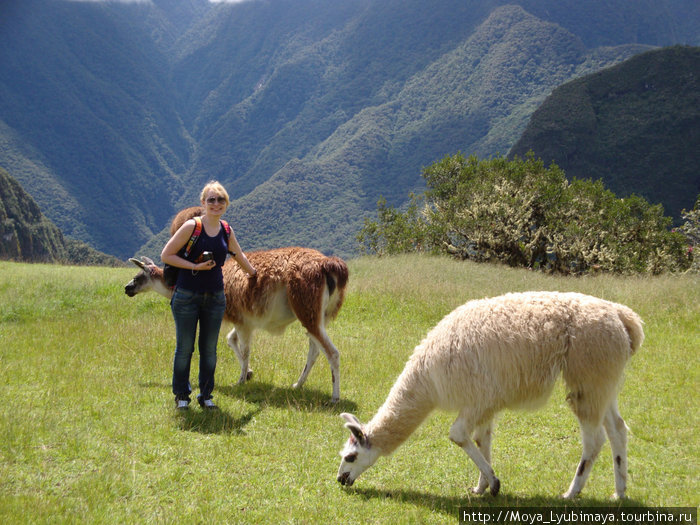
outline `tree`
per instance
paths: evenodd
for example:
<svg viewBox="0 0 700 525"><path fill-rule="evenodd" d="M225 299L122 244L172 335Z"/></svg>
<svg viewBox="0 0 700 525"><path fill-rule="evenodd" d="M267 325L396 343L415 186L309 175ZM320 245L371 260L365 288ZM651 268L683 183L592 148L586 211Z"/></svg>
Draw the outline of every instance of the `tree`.
<svg viewBox="0 0 700 525"><path fill-rule="evenodd" d="M691 261L691 269L696 272L700 272L700 242L700 196L699 194L694 207L691 211L682 210L682 217L685 222L679 229L679 232L683 234L687 241L687 252L688 256Z"/></svg>
<svg viewBox="0 0 700 525"><path fill-rule="evenodd" d="M576 179L568 181L563 171L553 163L548 169L531 154L510 160L501 157L485 160L457 155L447 157L422 171L428 187L423 196L412 195L405 212L387 206L385 199L378 203L378 221L366 219L358 238L363 252L382 254L416 251L449 253L459 258L480 261L499 261L509 265L565 273L580 273L596 270L624 273L637 272L657 273L683 269L688 266L683 235L669 230L671 219L664 216L661 205L652 205L638 195L620 200L599 181Z"/></svg>

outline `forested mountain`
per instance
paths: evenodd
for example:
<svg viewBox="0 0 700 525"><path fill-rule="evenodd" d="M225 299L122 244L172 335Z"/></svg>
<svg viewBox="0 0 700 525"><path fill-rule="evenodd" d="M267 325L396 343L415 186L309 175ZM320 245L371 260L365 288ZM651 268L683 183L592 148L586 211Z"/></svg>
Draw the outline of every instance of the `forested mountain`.
<svg viewBox="0 0 700 525"><path fill-rule="evenodd" d="M681 209L691 209L700 191L700 47L670 47L637 55L621 64L567 83L556 89L533 115L524 133L511 150L511 155L523 156L530 150L547 162L554 161L571 177L602 179L607 187L620 196L638 193L650 201L662 203L668 216L680 217Z"/></svg>
<svg viewBox="0 0 700 525"><path fill-rule="evenodd" d="M26 193L16 181L0 168L0 240L0 259L10 259L28 261L53 261L59 259L64 253L64 239L59 229L44 217L36 203Z"/></svg>
<svg viewBox="0 0 700 525"><path fill-rule="evenodd" d="M153 253L163 237L153 240L180 207L196 203L196 195L206 180L220 179L235 199L228 215L246 249L299 243L346 255L354 250L354 234L381 195L399 205L411 189L421 189L420 168L456 151L483 156L507 152L524 129L531 114L556 86L660 45L700 44L700 15L696 0L589 0L443 0L255 0L239 3L210 3L206 0L154 0L141 2L42 0L5 0L0 3L0 164L32 195L46 215L68 235L123 258L143 249Z"/></svg>
<svg viewBox="0 0 700 525"><path fill-rule="evenodd" d="M29 262L54 262L99 265L122 265L121 261L111 256L100 253L79 241L64 238L62 232L49 220L44 216L36 203L6 171L0 168L0 260L9 260Z"/></svg>

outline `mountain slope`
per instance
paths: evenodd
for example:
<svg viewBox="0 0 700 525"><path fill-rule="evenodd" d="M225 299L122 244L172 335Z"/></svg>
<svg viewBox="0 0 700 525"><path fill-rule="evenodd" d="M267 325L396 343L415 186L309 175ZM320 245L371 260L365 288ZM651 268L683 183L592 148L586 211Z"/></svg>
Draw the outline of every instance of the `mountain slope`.
<svg viewBox="0 0 700 525"><path fill-rule="evenodd" d="M100 265L121 265L120 261L110 256L98 252L81 242L65 238L60 230L42 214L37 204L24 190L17 181L0 167L0 259L28 262L55 262Z"/></svg>
<svg viewBox="0 0 700 525"><path fill-rule="evenodd" d="M0 3L0 165L12 173L45 212L65 233L124 259L153 241L179 207L194 203L200 187L209 179L221 179L235 200L230 217L247 249L302 242L327 251L348 254L354 249L352 238L364 215L372 213L380 193L399 205L411 189L420 188L420 168L456 150L487 155L508 150L539 103L558 83L618 62L650 47L681 42L699 45L697 3L689 0L590 0L447 0L437 3L414 0L258 0L232 4L193 0L152 0L148 2L75 2L63 0L8 0Z"/></svg>
<svg viewBox="0 0 700 525"><path fill-rule="evenodd" d="M12 130L1 143L2 165L13 173L32 194L45 212L67 233L116 254L128 253L162 227L169 214L168 210L151 205L154 195L180 194L181 184L174 172L183 172L189 146L168 94L171 90L161 56L143 29L134 24L139 7L109 4L50 2L26 0L12 13L6 12L18 3L3 4L1 18L5 15L0 42L0 94L2 127ZM42 180L49 179L46 187L39 185L32 167L35 163L42 166Z"/></svg>
<svg viewBox="0 0 700 525"><path fill-rule="evenodd" d="M59 229L44 217L36 203L26 194L18 183L4 170L0 169L0 259L9 259L27 261L51 261L65 257L63 237Z"/></svg>
<svg viewBox="0 0 700 525"><path fill-rule="evenodd" d="M406 81L400 91L383 104L366 108L340 127L327 139L302 159L290 162L272 177L235 203L236 218L242 238L255 245L268 239L294 244L323 243L324 247L347 253L354 251L354 236L368 210L373 210L380 194L392 204L401 204L411 189L422 190L420 168L444 156L445 152L465 151L483 156L506 150L524 128L530 113L551 89L565 80L598 68L600 62L611 63L641 50L639 46L617 47L614 56L588 52L578 38L556 25L543 22L516 6L507 6L493 11L464 43L447 53Z"/></svg>
<svg viewBox="0 0 700 525"><path fill-rule="evenodd" d="M679 217L682 208L691 209L700 191L700 77L700 47L672 47L640 54L623 63L568 83L556 89L533 115L522 136L513 147L509 155L523 156L529 149L547 162L554 161L570 176L603 180L606 186L618 195L640 194L652 202L661 202L668 215Z"/></svg>

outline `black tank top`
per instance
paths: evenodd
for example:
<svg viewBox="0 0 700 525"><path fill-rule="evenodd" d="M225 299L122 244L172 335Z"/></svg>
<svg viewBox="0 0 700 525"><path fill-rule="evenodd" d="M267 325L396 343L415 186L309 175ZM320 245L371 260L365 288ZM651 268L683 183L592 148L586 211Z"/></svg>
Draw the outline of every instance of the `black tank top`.
<svg viewBox="0 0 700 525"><path fill-rule="evenodd" d="M212 237L208 235L203 227L200 235L193 247L188 257L189 261L197 261L204 251L209 251L213 253L216 266L209 270L195 271L183 269L179 272L176 287L186 289L195 292L215 292L223 290L223 282L222 267L225 261L228 252L227 237L223 225L220 225L219 231L216 236Z"/></svg>

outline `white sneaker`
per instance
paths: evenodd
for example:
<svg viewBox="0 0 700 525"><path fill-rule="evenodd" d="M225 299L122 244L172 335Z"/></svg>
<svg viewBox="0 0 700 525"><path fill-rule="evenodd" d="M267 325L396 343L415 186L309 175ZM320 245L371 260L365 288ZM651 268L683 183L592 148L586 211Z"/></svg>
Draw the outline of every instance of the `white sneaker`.
<svg viewBox="0 0 700 525"><path fill-rule="evenodd" d="M218 408L211 399L206 399L204 400L198 397L198 401L202 408L207 409L218 409Z"/></svg>
<svg viewBox="0 0 700 525"><path fill-rule="evenodd" d="M184 399L177 399L176 402L176 408L179 410L187 410L189 407L189 401Z"/></svg>

